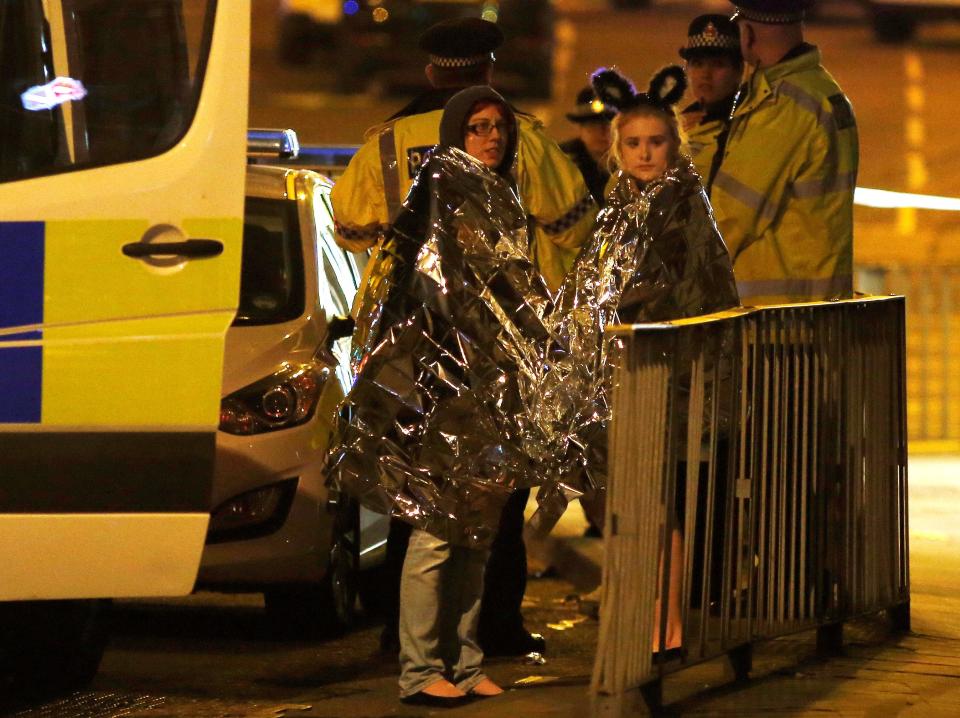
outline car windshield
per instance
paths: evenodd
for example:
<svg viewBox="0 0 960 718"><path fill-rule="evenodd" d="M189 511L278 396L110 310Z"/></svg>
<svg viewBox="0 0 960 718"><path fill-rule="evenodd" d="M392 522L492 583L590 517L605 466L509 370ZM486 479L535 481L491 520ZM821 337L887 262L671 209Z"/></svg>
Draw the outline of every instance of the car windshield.
<svg viewBox="0 0 960 718"><path fill-rule="evenodd" d="M303 314L305 298L303 256L296 203L291 201L248 198L246 202L243 238L241 280L239 308L233 325L240 326L276 324L295 319Z"/></svg>

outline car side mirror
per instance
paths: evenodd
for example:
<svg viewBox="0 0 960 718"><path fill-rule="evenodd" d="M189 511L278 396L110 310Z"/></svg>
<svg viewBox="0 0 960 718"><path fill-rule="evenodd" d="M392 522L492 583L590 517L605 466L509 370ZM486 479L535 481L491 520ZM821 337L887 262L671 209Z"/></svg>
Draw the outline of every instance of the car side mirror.
<svg viewBox="0 0 960 718"><path fill-rule="evenodd" d="M353 318L349 316L343 317L339 316L335 316L327 323L327 334L325 343L328 351L332 351L334 343L340 339L352 336L355 327L355 323Z"/></svg>

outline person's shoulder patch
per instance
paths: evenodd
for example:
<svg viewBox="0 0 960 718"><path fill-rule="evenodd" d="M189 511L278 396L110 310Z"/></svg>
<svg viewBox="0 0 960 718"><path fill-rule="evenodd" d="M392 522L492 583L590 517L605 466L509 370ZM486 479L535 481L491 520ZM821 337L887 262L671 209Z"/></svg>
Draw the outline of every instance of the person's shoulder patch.
<svg viewBox="0 0 960 718"><path fill-rule="evenodd" d="M427 145L410 148L407 151L407 160L408 178L412 179L416 176L420 168L426 160L429 155L435 147L435 145Z"/></svg>
<svg viewBox="0 0 960 718"><path fill-rule="evenodd" d="M829 97L828 99L832 107L833 115L838 129L843 130L852 127L856 124L852 109L846 96L842 93L838 93Z"/></svg>

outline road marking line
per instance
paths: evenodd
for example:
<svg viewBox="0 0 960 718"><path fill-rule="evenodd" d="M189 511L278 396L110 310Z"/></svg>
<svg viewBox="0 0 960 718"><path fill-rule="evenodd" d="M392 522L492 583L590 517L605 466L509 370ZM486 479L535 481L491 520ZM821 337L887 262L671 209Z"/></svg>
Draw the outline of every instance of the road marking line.
<svg viewBox="0 0 960 718"><path fill-rule="evenodd" d="M924 149L924 141L926 137L925 125L922 114L925 107L924 68L920 55L913 51L907 51L904 55L904 69L907 81L904 90L907 113L904 126L904 133L907 150L905 157L907 172L907 185L909 190L921 190L928 183L929 177ZM899 206L897 217L897 231L902 236L913 236L918 228L916 205L907 204Z"/></svg>

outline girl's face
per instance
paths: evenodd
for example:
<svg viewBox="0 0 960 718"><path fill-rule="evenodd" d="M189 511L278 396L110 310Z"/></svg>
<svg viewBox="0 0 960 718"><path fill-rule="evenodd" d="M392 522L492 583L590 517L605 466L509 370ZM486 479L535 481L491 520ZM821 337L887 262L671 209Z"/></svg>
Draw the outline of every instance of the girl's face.
<svg viewBox="0 0 960 718"><path fill-rule="evenodd" d="M622 169L638 181L645 183L660 177L667 169L670 161L676 149L673 145L672 135L666 121L656 116L642 115L626 119L619 129L619 147L622 163Z"/></svg>
<svg viewBox="0 0 960 718"><path fill-rule="evenodd" d="M464 140L464 148L467 153L484 163L489 169L496 169L503 161L506 149L509 131L507 122L501 109L498 105L492 104L470 115L467 121Z"/></svg>

